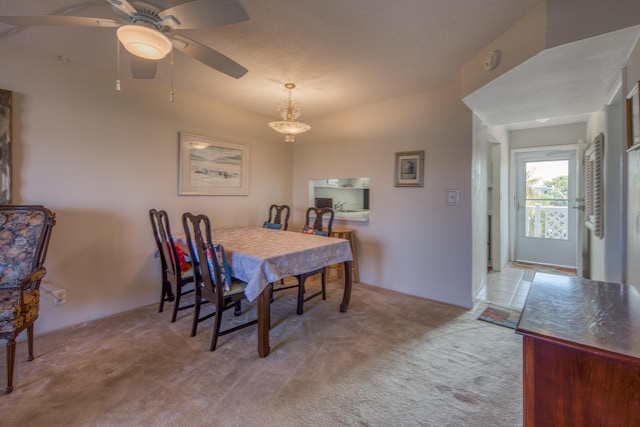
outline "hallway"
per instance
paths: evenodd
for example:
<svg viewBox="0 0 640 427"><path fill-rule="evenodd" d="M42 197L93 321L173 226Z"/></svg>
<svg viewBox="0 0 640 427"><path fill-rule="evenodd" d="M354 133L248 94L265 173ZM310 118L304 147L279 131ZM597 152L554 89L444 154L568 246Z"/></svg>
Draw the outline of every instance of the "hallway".
<svg viewBox="0 0 640 427"><path fill-rule="evenodd" d="M575 270L538 265L529 265L517 263L511 263L499 272L487 272L487 285L478 295L478 300L484 301L521 310L524 306L528 292L535 277L536 272L541 272L553 274L571 275L575 275Z"/></svg>
<svg viewBox="0 0 640 427"><path fill-rule="evenodd" d="M518 309L522 309L524 305L531 283L532 278L534 271L513 267L509 265L499 272L488 272L487 277L487 285L478 295L478 299L484 301L489 302L506 307L510 307Z"/></svg>

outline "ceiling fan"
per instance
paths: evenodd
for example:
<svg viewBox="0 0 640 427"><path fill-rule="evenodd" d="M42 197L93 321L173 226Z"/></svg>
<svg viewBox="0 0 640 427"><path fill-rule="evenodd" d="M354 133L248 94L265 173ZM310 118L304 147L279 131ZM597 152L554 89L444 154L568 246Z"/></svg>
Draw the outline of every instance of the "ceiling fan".
<svg viewBox="0 0 640 427"><path fill-rule="evenodd" d="M14 26L68 26L117 27L117 36L127 51L131 52L131 66L133 78L150 79L155 77L158 60L163 58L174 48L214 69L237 79L243 76L248 70L233 60L219 52L194 40L176 33L180 30L214 27L246 21L250 18L238 0L194 0L164 9L148 1L124 0L104 0L112 6L116 19L111 19L58 15L22 16L0 16L0 21Z"/></svg>

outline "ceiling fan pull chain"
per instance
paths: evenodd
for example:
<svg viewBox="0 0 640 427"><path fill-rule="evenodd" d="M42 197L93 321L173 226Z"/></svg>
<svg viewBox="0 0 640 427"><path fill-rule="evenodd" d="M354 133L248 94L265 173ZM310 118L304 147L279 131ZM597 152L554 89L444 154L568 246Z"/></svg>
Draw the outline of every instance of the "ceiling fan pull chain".
<svg viewBox="0 0 640 427"><path fill-rule="evenodd" d="M169 98L170 102L174 102L174 58L173 49L170 54L171 55L170 60L170 91Z"/></svg>
<svg viewBox="0 0 640 427"><path fill-rule="evenodd" d="M171 55L170 60L170 80L170 91L169 98L170 102L174 102L174 59L173 48L170 54Z"/></svg>
<svg viewBox="0 0 640 427"><path fill-rule="evenodd" d="M117 60L116 81L116 90L119 91L121 90L120 73L120 43L118 39L116 37L117 47Z"/></svg>

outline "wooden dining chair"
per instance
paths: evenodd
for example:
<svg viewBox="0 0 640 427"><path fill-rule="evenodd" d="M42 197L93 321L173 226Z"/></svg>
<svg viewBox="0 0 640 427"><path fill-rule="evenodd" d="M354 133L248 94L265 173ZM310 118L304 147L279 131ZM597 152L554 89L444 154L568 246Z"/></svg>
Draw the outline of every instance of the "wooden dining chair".
<svg viewBox="0 0 640 427"><path fill-rule="evenodd" d="M196 297L191 337L196 336L197 324L214 316L213 334L209 351L215 351L219 337L253 325L257 324L257 319L243 323L225 330L221 330L221 325L223 312L231 308L235 308L235 314L240 315L240 303L246 297L244 293L247 283L232 277L223 245L213 243L209 218L205 215L193 215L187 211L182 217L189 248L192 252L192 259L199 260L199 273L202 279L196 289ZM200 317L201 306L205 301L215 305L215 312Z"/></svg>
<svg viewBox="0 0 640 427"><path fill-rule="evenodd" d="M5 205L0 207L0 268L0 339L6 340L7 362L7 383L6 392L11 393L13 389L13 378L16 348L16 338L23 330L27 329L28 361L34 360L33 344L34 336L34 324L39 315L40 284L46 273L44 266L52 228L55 224L55 214L43 206L19 206Z"/></svg>
<svg viewBox="0 0 640 427"><path fill-rule="evenodd" d="M278 205L272 204L269 209L269 213L268 220L263 223L263 227L266 228L280 230L288 230L288 223L290 216L290 207L287 205ZM285 283L284 279L281 279L279 285L272 284L270 298L270 302L274 302L274 292L275 292L298 287L298 283L291 285Z"/></svg>
<svg viewBox="0 0 640 427"><path fill-rule="evenodd" d="M192 265L186 261L183 251L175 241L171 231L169 218L167 212L163 210L150 209L149 214L155 241L161 266L161 298L159 308L159 312L163 311L165 301L174 302L171 320L172 323L176 321L178 311L194 307L194 303L181 304L182 296L195 292L195 275Z"/></svg>
<svg viewBox="0 0 640 427"><path fill-rule="evenodd" d="M263 223L263 227L268 228L282 230L288 230L288 223L290 215L290 207L287 205L276 205L274 204L270 206L268 220Z"/></svg>
<svg viewBox="0 0 640 427"><path fill-rule="evenodd" d="M327 268L325 267L296 276L298 283L297 315L303 314L303 306L305 302L317 296L322 295L323 300L326 300L326 284ZM327 207L321 208L309 207L306 212L306 220L303 229L303 233L324 236L330 236L332 232L332 228L334 219L334 209ZM305 283L308 278L321 273L321 290L310 295L306 295Z"/></svg>

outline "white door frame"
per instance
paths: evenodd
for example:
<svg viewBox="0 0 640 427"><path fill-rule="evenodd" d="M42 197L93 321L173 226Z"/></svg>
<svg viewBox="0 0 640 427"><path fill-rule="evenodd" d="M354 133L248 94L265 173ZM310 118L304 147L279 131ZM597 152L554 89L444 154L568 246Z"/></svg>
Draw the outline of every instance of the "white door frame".
<svg viewBox="0 0 640 427"><path fill-rule="evenodd" d="M522 153L544 151L550 151L557 150L566 151L575 150L577 157L578 144L566 144L564 145L544 146L527 148L513 149L510 150L509 179L509 258L511 261L515 260L516 225L516 171L515 162L516 154ZM570 199L569 204L570 204L569 208L572 212L571 206L574 201ZM576 158L576 164L580 165L580 159ZM576 175L576 179L581 174L577 173ZM576 245L576 253L578 249Z"/></svg>

